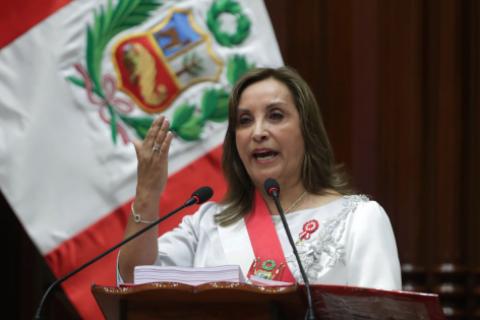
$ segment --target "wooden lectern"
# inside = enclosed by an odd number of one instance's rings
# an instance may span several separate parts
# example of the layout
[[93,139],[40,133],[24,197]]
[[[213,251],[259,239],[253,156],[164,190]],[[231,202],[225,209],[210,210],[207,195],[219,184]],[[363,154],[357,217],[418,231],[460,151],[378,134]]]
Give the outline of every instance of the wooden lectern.
[[[153,283],[118,287],[92,286],[92,292],[106,319],[136,319],[140,320],[153,319],[304,319],[307,308],[304,286],[256,286],[243,283],[218,282],[195,286],[176,283]],[[437,295],[397,291],[390,291],[343,286],[311,285],[315,311],[317,319],[381,319],[414,320],[418,319],[445,320]]]
[[304,302],[298,293],[296,286],[284,287],[258,287],[245,284],[221,282],[222,283],[211,283],[194,287],[188,285],[176,283],[153,283],[128,287],[111,287],[93,286],[92,291],[106,319],[256,319],[292,319],[303,318],[306,310]]

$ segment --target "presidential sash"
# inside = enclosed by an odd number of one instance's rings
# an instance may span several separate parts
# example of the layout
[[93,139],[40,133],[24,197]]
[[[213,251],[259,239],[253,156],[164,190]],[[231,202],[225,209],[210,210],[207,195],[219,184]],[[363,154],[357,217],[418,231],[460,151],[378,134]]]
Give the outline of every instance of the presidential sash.
[[296,282],[288,266],[275,226],[273,222],[268,208],[259,191],[256,191],[252,212],[244,218],[245,223],[255,258],[251,266],[247,276],[249,277],[253,275],[270,280],[275,280],[289,282]]

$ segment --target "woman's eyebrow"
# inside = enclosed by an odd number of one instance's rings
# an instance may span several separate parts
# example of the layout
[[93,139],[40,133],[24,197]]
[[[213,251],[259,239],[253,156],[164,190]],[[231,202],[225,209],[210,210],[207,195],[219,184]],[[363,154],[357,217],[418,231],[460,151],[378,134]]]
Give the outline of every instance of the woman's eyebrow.
[[239,107],[237,109],[237,114],[243,112],[249,112],[251,111],[247,108],[243,108]]
[[285,106],[285,102],[281,101],[275,101],[277,102],[273,102],[267,105],[266,108],[266,109],[270,110],[268,109],[279,108],[277,107],[283,108]]
[[[265,109],[269,110],[275,108],[282,108],[285,106],[286,102],[282,101],[275,101],[270,103],[265,106]],[[251,108],[238,106],[237,109],[237,114],[243,112],[251,112],[250,109]]]

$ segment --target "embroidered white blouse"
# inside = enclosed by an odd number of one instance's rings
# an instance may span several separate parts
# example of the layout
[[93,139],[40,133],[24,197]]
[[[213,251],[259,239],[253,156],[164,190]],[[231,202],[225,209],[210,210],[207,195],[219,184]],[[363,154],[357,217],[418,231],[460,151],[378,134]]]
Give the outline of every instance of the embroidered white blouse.
[[[401,275],[397,249],[393,232],[389,219],[382,207],[376,201],[370,201],[364,196],[344,196],[320,207],[288,213],[286,217],[293,237],[306,272],[311,283],[345,285],[392,290],[401,290]],[[221,227],[214,222],[214,215],[221,211],[221,206],[210,202],[201,206],[197,212],[184,218],[178,227],[158,238],[159,251],[155,264],[199,267],[225,265],[239,265],[246,275],[255,257],[243,219],[227,227]],[[272,216],[289,267],[298,282],[303,282],[289,242],[279,216]],[[314,219],[320,224],[309,238],[302,240],[301,236],[305,223]],[[117,281],[122,284],[122,280],[117,270]]]

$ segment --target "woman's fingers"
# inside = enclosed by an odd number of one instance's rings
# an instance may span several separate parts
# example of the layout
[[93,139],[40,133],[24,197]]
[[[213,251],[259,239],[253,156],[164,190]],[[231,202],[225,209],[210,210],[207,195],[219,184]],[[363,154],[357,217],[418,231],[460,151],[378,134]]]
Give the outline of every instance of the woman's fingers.
[[169,128],[169,121],[163,116],[161,116],[155,120],[148,131],[146,136],[143,142],[138,141],[134,142],[135,149],[137,154],[138,159],[141,153],[143,157],[148,157],[149,154],[159,152],[163,144],[168,132]]
[[168,133],[169,128],[169,124],[168,120],[165,119],[162,123],[162,124],[158,132],[157,131],[157,135],[155,138],[152,148],[153,151],[160,151],[161,147],[162,148]]
[[165,116],[161,116],[155,120],[148,131],[143,143],[144,144],[146,148],[152,148],[154,144],[159,131],[160,131],[165,121]]
[[165,140],[164,140],[160,150],[160,154],[162,155],[165,160],[168,159],[168,154],[172,139],[173,139],[173,134],[170,132],[168,132],[167,131]]
[[[155,196],[163,191],[168,175],[168,154],[171,143],[174,136],[173,133],[169,132],[169,123],[166,119],[161,122],[154,124],[158,127],[149,132],[149,137],[150,141],[148,143],[136,141],[133,142],[137,153],[138,164],[137,171],[137,192],[141,189],[144,195],[146,193]],[[156,131],[156,135],[154,138],[152,133]],[[157,126],[161,123],[160,127]]]
[[[166,167],[163,169],[166,169],[168,158],[168,154],[171,142],[173,138],[173,134],[169,130],[169,121],[163,117],[162,121],[155,121],[156,128],[153,128],[148,139],[152,140],[147,144],[144,140],[143,145],[135,144],[137,152],[137,159],[140,152],[142,153],[142,157],[146,163],[150,163],[149,167],[152,169],[157,168],[155,169]],[[156,136],[153,138],[153,132],[156,132]]]

